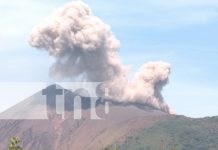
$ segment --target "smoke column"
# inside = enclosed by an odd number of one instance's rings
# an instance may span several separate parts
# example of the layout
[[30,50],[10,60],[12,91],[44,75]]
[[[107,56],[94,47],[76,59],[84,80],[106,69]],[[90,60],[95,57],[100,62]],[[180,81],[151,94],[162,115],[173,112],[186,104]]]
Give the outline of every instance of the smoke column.
[[34,28],[30,36],[29,42],[31,46],[48,51],[50,55],[54,57],[56,61],[50,68],[50,75],[56,79],[75,78],[81,78],[86,81],[99,82],[104,82],[104,86],[109,87],[110,95],[110,99],[118,101],[122,103],[137,103],[148,104],[158,109],[169,112],[169,108],[165,103],[161,94],[161,91],[164,85],[168,82],[168,78],[170,71],[170,64],[163,62],[150,62],[141,66],[138,72],[135,73],[134,79],[130,82],[128,80],[128,69],[121,62],[118,52],[120,46],[119,42],[111,31],[109,26],[92,14],[91,10],[87,5],[80,1],[74,1],[58,9],[49,16],[40,24]]

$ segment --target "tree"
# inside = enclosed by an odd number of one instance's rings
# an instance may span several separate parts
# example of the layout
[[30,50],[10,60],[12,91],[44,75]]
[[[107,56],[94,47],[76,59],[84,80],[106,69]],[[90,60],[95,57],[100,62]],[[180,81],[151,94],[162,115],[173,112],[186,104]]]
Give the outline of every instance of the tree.
[[16,137],[12,137],[10,140],[9,146],[8,150],[23,150],[21,146],[20,147],[21,140],[20,140]]
[[112,146],[106,148],[103,150],[118,150],[120,149],[116,146],[110,147]]

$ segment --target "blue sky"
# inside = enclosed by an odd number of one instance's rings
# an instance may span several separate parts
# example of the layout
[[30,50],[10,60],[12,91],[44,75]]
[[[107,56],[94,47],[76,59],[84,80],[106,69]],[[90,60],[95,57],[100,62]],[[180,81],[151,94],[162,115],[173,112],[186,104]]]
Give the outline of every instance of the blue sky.
[[[218,115],[218,41],[218,0],[137,0],[133,1],[109,0],[100,1],[94,0],[84,0],[92,9],[94,14],[111,26],[112,30],[121,43],[120,53],[123,63],[127,65],[132,65],[132,72],[138,69],[138,67],[148,61],[163,60],[172,64],[172,71],[170,77],[170,83],[164,89],[163,93],[167,103],[178,113],[193,117],[198,117]],[[53,59],[49,57],[47,53],[38,51],[28,45],[28,37],[33,27],[42,21],[42,19],[58,7],[69,1],[65,0],[58,0],[54,1],[44,0],[21,0],[17,1],[11,0],[4,1],[0,0],[0,15],[1,19],[0,28],[0,82],[46,82],[50,80],[48,76],[49,67]],[[8,107],[18,101],[2,101],[0,111]]]

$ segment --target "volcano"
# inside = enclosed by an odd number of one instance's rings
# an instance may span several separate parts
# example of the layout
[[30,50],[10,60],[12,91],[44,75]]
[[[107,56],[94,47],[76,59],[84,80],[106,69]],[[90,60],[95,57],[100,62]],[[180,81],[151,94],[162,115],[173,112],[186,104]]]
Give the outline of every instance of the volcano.
[[[7,149],[9,139],[12,137],[19,137],[22,141],[22,149],[41,150],[47,149],[52,150],[100,150],[111,145],[119,145],[120,149],[126,150],[129,149],[133,150],[140,149],[159,149],[164,146],[169,147],[178,143],[180,147],[189,146],[193,149],[193,143],[184,143],[184,139],[177,138],[193,138],[195,142],[194,144],[199,144],[208,147],[207,143],[210,138],[210,143],[211,150],[217,148],[218,126],[218,118],[202,119],[194,119],[182,116],[171,115],[165,112],[156,109],[148,105],[134,104],[121,104],[99,98],[96,102],[96,107],[95,105],[96,114],[102,119],[91,119],[90,115],[93,108],[91,106],[91,98],[79,95],[80,92],[73,92],[69,91],[64,94],[66,98],[63,104],[65,109],[64,118],[62,113],[57,113],[57,106],[61,102],[58,98],[55,103],[51,98],[46,100],[44,95],[42,95],[42,90],[20,103],[0,114],[0,145],[1,149]],[[80,96],[82,109],[81,114],[81,119],[75,119],[74,116],[76,109],[72,106],[76,103],[71,99],[77,96]],[[106,103],[109,103],[109,112],[105,111],[105,107]],[[52,85],[47,88],[48,90],[57,85]],[[208,134],[202,133],[202,130]]]
[[[74,119],[74,112],[75,112],[71,98],[78,96],[78,92],[67,92],[65,95],[66,99],[64,104],[65,108],[64,119],[58,114],[55,106],[57,105],[52,99],[48,99],[46,104],[45,95],[42,95],[42,90],[28,98],[22,102],[0,114],[1,121],[0,122],[0,147],[6,149],[8,144],[8,139],[14,136],[19,137],[22,141],[22,145],[24,149],[29,149],[38,150],[42,149],[63,150],[71,149],[88,150],[92,150],[101,149],[106,146],[118,141],[122,142],[127,136],[141,129],[152,126],[156,122],[164,119],[169,116],[169,114],[155,109],[150,106],[145,105],[143,106],[135,104],[122,104],[111,102],[109,106],[109,114],[105,113],[105,100],[98,99],[95,107],[97,115],[103,119],[97,120],[90,119],[91,109],[90,97],[81,97],[82,115],[81,119]],[[54,85],[47,88],[51,89]]]

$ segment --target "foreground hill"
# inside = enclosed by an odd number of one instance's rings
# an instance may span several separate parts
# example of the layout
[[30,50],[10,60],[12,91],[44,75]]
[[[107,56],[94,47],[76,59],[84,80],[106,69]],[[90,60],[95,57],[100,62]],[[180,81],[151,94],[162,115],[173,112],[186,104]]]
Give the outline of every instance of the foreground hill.
[[141,130],[133,135],[130,136],[121,144],[120,149],[123,150],[168,150],[176,146],[177,150],[218,150],[218,117],[205,118],[201,119],[193,119],[180,116],[171,117],[152,126],[152,127]]

